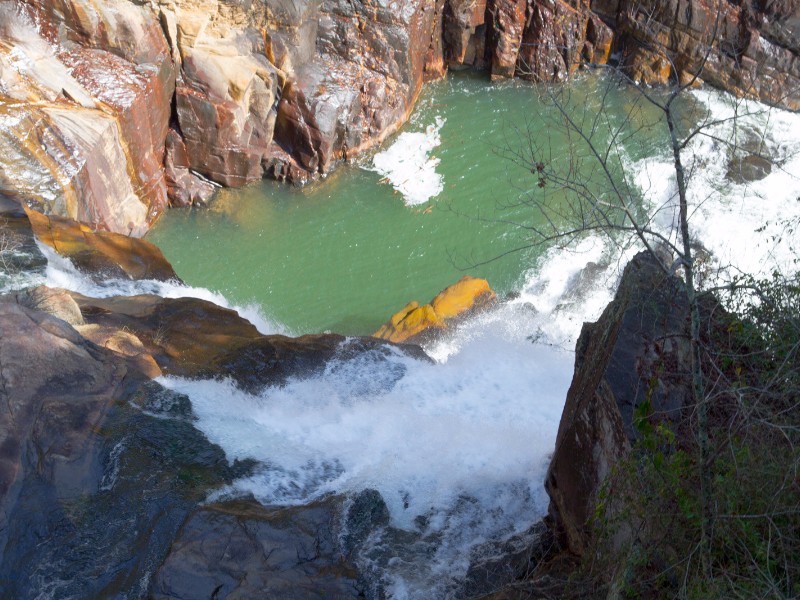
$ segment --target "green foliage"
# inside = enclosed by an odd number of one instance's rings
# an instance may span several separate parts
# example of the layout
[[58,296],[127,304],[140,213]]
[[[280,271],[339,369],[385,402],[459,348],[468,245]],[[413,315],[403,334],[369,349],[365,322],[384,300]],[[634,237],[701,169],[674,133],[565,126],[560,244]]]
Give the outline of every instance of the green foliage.
[[[767,281],[751,281],[737,289],[728,300],[737,310],[732,314],[712,309],[704,318],[704,370],[711,416],[709,434],[711,449],[709,464],[702,465],[692,416],[676,421],[654,415],[649,398],[634,408],[633,423],[638,438],[627,458],[615,466],[600,492],[594,515],[596,548],[590,553],[588,572],[609,587],[611,592],[627,598],[795,598],[800,596],[800,294],[800,278],[775,275]],[[712,531],[707,545],[701,545],[701,471],[704,467],[711,476]]]

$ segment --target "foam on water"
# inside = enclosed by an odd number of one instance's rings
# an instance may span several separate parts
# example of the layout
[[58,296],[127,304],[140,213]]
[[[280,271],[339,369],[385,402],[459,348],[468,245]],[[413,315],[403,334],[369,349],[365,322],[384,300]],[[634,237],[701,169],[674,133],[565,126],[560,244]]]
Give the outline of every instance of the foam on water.
[[[380,537],[362,554],[362,565],[376,567],[391,598],[449,597],[466,572],[474,547],[525,530],[545,513],[547,503],[542,484],[573,368],[572,349],[583,322],[595,320],[613,295],[621,270],[637,248],[633,244],[591,236],[570,250],[552,248],[521,280],[518,296],[462,325],[453,335],[425,349],[436,359],[435,365],[398,354],[382,359],[372,356],[330,362],[323,375],[268,389],[258,395],[245,394],[229,381],[193,381],[165,376],[160,383],[190,396],[199,429],[224,449],[229,460],[253,458],[260,463],[254,475],[238,481],[222,493],[250,493],[269,504],[301,504],[330,493],[355,493],[370,487],[379,490],[389,507],[392,526],[416,533],[426,546],[415,555]],[[712,138],[699,136],[692,142],[694,160],[692,230],[717,263],[756,273],[789,267],[790,254],[770,236],[782,232],[781,221],[800,217],[800,186],[791,173],[800,173],[800,116],[751,104],[750,112],[766,111],[737,123],[767,131],[763,139],[778,165],[763,181],[740,185],[727,179],[727,162]],[[412,204],[427,201],[442,189],[430,151],[438,145],[443,119],[423,133],[404,133],[372,163]],[[49,260],[48,283],[90,295],[157,293],[168,297],[193,296],[229,306],[222,294],[172,283],[115,281],[100,286],[45,248]],[[667,154],[628,164],[661,230],[671,235],[675,211],[673,169]],[[694,95],[718,118],[727,114],[726,96],[713,91],[695,91]],[[716,124],[711,132],[717,138],[732,135],[732,122]],[[256,314],[261,331],[281,330]]]
[[439,133],[446,120],[437,116],[434,123],[429,125],[421,132],[402,132],[388,148],[374,155],[372,162],[367,168],[380,174],[402,195],[406,204],[410,206],[424,203],[437,196],[444,188],[443,177],[435,171],[440,159],[431,156],[432,150],[442,143]]
[[[754,101],[744,101],[715,90],[702,89],[691,92],[695,99],[707,108],[712,124],[706,130],[707,135],[696,135],[684,153],[689,173],[690,228],[693,236],[710,254],[710,262],[703,267],[706,286],[725,284],[740,273],[766,277],[774,270],[788,272],[797,267],[793,262],[796,257],[791,231],[787,231],[786,223],[798,222],[800,216],[800,115],[772,108]],[[667,236],[673,232],[677,216],[677,190],[671,156],[664,154],[633,163],[629,171],[636,174],[634,180],[653,211],[658,211],[656,223]],[[737,144],[740,157],[748,153],[743,147],[749,142],[756,153],[768,157],[772,163],[772,172],[761,180],[738,183],[729,176],[730,161],[733,156],[729,143]]]
[[167,298],[180,298],[185,297],[202,299],[236,311],[244,318],[251,322],[262,334],[278,333],[288,335],[292,334],[281,324],[267,318],[260,306],[253,304],[243,306],[231,305],[223,294],[203,288],[188,286],[177,281],[135,280],[117,279],[112,278],[97,282],[75,268],[70,260],[59,255],[40,242],[38,246],[48,261],[43,283],[51,287],[63,288],[89,297],[104,298],[114,296],[128,296],[152,294]]
[[364,359],[346,362],[333,361],[321,377],[289,382],[285,387],[268,389],[258,396],[246,394],[227,381],[193,381],[165,377],[161,383],[190,397],[199,420],[197,425],[233,459],[255,458],[263,465],[256,475],[235,483],[236,492],[250,492],[267,504],[302,504],[326,494],[377,489],[388,505],[393,526],[437,537],[434,558],[421,556],[380,567],[393,586],[414,577],[408,597],[430,597],[431,590],[465,574],[471,546],[525,529],[546,513],[547,501],[542,485],[573,365],[570,354],[559,348],[533,343],[529,333],[536,330],[541,315],[528,306],[507,305],[471,324],[454,342],[459,347],[444,363],[433,364],[396,354],[387,361]]

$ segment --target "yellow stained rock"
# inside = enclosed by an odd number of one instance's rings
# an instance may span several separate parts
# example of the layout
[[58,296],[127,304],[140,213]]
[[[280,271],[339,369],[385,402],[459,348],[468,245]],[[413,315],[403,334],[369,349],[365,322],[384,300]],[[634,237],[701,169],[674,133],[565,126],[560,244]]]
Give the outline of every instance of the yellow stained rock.
[[420,306],[418,302],[412,301],[390,318],[373,336],[382,339],[398,343],[404,342],[426,331],[446,328],[452,320],[489,305],[497,298],[486,280],[465,276],[458,282],[444,289],[430,303]]
[[495,294],[485,279],[480,279],[468,276],[464,276],[460,281],[446,288],[433,299],[431,304],[437,316],[441,319],[450,319],[458,316],[463,313],[495,299]]

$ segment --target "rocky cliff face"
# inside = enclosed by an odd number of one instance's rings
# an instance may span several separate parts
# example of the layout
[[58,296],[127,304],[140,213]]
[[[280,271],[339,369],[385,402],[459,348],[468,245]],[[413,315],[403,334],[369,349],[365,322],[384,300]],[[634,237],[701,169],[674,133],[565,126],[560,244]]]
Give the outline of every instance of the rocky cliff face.
[[167,200],[163,167],[164,147],[174,86],[174,67],[158,23],[149,10],[123,0],[108,2],[20,2],[0,2],[0,144],[3,160],[0,190],[40,210],[77,219],[99,228],[141,236],[166,206]]
[[576,555],[583,555],[591,536],[590,522],[600,488],[614,465],[627,455],[637,435],[634,425],[634,410],[645,400],[649,401],[653,414],[679,422],[685,408],[691,405],[691,389],[688,374],[690,365],[687,300],[680,279],[666,276],[652,257],[642,252],[626,266],[617,294],[596,323],[585,324],[576,347],[575,371],[559,427],[555,450],[545,484],[551,499],[550,511],[567,548]]
[[[371,338],[347,338],[331,334],[293,338],[262,335],[236,312],[190,297],[169,300],[153,296],[96,299],[41,286],[0,296],[0,587],[7,597],[117,597],[144,598],[251,597],[266,593],[290,596],[300,589],[309,597],[363,598],[361,581],[349,555],[382,520],[341,515],[344,497],[331,497],[303,507],[267,508],[250,499],[204,504],[210,493],[251,472],[254,464],[227,461],[223,452],[194,428],[190,400],[149,380],[162,375],[219,377],[223,373],[249,392],[321,372],[330,361],[371,361],[378,369],[385,358],[396,351],[388,342]],[[171,268],[148,242],[110,233],[94,234],[65,219],[49,218],[0,205],[10,232],[26,245],[33,230],[50,236],[46,243],[78,259],[78,266],[91,273],[134,278],[171,275]],[[420,349],[408,346],[399,351],[427,359]]]
[[702,78],[715,86],[795,109],[800,108],[799,4],[795,2],[631,2],[627,0],[353,0],[85,0],[0,0],[0,148],[3,158],[0,190],[39,210],[80,220],[100,229],[135,235],[143,234],[168,203],[184,206],[207,201],[217,184],[235,187],[265,176],[301,183],[330,171],[337,164],[381,142],[406,120],[424,81],[440,76],[449,68],[486,68],[494,78],[515,76],[538,81],[562,81],[583,63],[607,63],[612,51],[634,80],[650,84],[685,81],[702,67]]

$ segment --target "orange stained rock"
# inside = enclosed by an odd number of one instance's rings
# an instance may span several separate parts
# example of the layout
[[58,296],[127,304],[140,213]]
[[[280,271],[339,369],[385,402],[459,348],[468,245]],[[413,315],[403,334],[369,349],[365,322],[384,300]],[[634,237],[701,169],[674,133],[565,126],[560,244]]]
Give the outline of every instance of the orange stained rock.
[[495,299],[495,294],[485,279],[480,279],[465,275],[461,280],[445,289],[434,298],[431,304],[438,317],[442,319],[450,319]]
[[109,270],[132,279],[155,279],[164,280],[177,279],[177,275],[159,249],[151,243],[141,239],[110,232],[96,232],[86,225],[63,217],[47,216],[31,209],[26,209],[33,231],[39,241],[52,248],[61,255],[71,259],[77,268],[92,273]]
[[496,296],[486,280],[465,276],[459,281],[440,292],[430,303],[420,306],[418,302],[412,301],[394,315],[373,335],[379,338],[398,343],[407,341],[425,331],[445,329],[452,320],[484,307],[495,300]]

